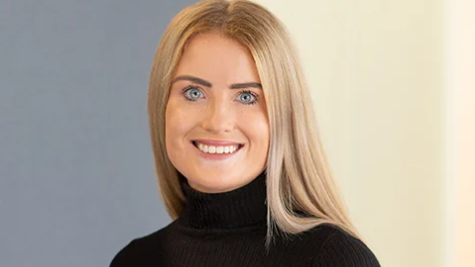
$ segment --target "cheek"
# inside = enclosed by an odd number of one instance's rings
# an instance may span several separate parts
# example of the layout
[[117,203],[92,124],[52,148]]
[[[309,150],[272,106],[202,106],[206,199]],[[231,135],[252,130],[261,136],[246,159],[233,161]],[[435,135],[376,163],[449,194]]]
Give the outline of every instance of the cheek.
[[194,118],[190,117],[190,112],[185,110],[174,100],[170,100],[167,105],[165,114],[166,142],[168,148],[169,144],[171,147],[176,148],[180,147],[184,145],[182,141],[184,140],[187,133],[191,130]]
[[250,116],[251,120],[242,121],[242,128],[249,139],[251,148],[259,150],[267,151],[269,144],[270,135],[269,124],[266,116],[263,114],[258,116],[254,115],[255,116]]

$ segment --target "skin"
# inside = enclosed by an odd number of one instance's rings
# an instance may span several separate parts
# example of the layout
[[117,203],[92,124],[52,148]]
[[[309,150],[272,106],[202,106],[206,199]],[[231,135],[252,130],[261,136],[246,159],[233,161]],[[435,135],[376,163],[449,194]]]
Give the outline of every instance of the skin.
[[[263,90],[255,87],[230,89],[230,84],[243,83],[260,83],[260,79],[252,56],[246,48],[236,41],[216,33],[204,33],[192,37],[186,45],[175,75],[166,109],[166,148],[169,158],[176,169],[186,177],[191,187],[199,191],[209,193],[216,193],[234,190],[249,183],[254,179],[265,169],[270,138],[268,118]],[[238,153],[225,160],[210,160],[202,157],[199,150],[190,142],[195,139],[225,140],[245,144]],[[176,79],[184,76],[190,76],[197,77],[210,83],[212,88],[186,79]],[[189,86],[193,86],[187,91],[181,91]],[[254,105],[248,104],[257,101]],[[246,89],[252,93],[244,92]]]

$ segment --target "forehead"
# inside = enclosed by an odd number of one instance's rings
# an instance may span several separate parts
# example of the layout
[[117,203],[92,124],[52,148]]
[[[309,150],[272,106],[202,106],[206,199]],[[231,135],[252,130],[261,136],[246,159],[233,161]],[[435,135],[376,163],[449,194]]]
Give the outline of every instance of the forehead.
[[243,79],[251,79],[256,82],[260,81],[256,67],[252,56],[248,49],[235,40],[217,33],[203,33],[195,36],[188,40],[186,44],[181,58],[178,67],[176,75],[184,74],[188,74],[210,79],[214,79],[219,77],[228,81],[232,80],[238,82]]

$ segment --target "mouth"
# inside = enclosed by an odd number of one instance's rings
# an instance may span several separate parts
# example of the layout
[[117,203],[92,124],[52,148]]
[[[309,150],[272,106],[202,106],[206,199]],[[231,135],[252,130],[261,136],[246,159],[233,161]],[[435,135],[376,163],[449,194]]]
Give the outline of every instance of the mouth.
[[[238,148],[233,152],[231,153],[214,153],[214,155],[230,155],[234,154],[239,151],[240,151],[243,146],[244,148],[244,144],[238,144]],[[201,152],[205,153],[207,152],[203,152],[203,151],[199,149],[198,144],[196,141],[191,141],[191,142],[193,145],[194,146]],[[213,156],[213,153],[207,153],[208,154],[212,154]]]

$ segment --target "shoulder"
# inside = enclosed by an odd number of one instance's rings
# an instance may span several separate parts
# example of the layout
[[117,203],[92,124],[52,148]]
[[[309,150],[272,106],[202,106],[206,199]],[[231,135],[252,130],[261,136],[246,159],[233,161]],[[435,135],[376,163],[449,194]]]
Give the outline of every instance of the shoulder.
[[329,224],[323,224],[311,230],[312,239],[318,241],[318,244],[315,244],[316,252],[317,254],[313,266],[356,267],[380,267],[380,264],[372,251],[361,240],[356,238],[337,226]]
[[155,262],[159,259],[160,255],[160,250],[157,250],[161,245],[170,228],[173,226],[174,222],[161,229],[147,235],[133,239],[122,248],[113,258],[110,264],[110,267],[140,266],[144,266],[148,263]]
[[124,267],[129,265],[138,257],[139,253],[138,249],[137,248],[137,240],[135,239],[131,241],[116,254],[112,260],[110,264],[110,267]]

